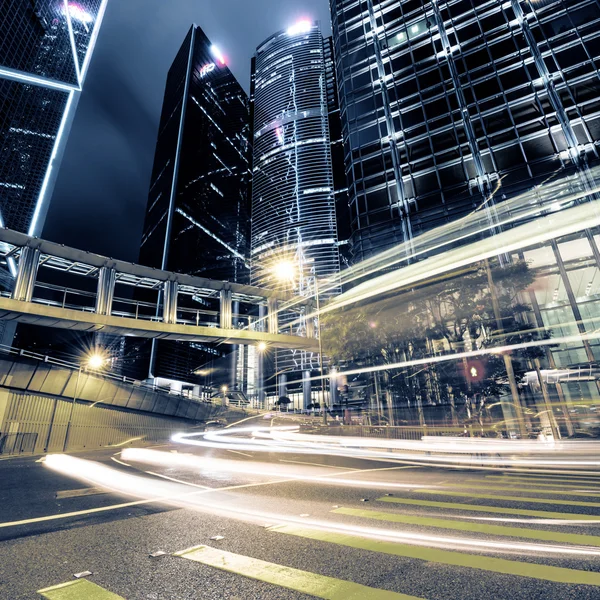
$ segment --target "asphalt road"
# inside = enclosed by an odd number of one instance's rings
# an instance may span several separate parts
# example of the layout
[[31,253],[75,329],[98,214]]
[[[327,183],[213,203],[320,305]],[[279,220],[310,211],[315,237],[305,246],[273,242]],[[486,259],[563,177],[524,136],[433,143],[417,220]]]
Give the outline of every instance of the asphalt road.
[[[238,452],[171,445],[156,447],[153,462],[125,459],[118,449],[78,454],[80,460],[56,472],[35,457],[0,460],[0,599],[103,600],[265,599],[334,598],[338,600],[424,598],[432,600],[533,600],[600,599],[600,476],[561,475],[427,468],[389,462],[303,455]],[[86,570],[92,573],[78,580],[73,576]],[[111,491],[96,483],[110,481]],[[166,552],[160,557],[149,556],[156,551]]]

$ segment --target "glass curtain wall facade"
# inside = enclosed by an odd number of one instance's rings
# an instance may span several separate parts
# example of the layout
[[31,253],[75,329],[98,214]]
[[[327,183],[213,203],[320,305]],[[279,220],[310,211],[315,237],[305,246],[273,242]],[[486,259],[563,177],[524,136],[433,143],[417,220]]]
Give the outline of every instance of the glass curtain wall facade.
[[[252,65],[253,135],[252,227],[251,244],[252,267],[251,276],[252,284],[287,290],[299,295],[317,297],[322,301],[340,291],[336,282],[324,284],[324,280],[338,277],[340,263],[336,219],[335,182],[332,163],[332,141],[329,125],[339,119],[331,57],[331,45],[324,41],[318,22],[301,21],[287,30],[279,31],[264,41],[257,49]],[[273,358],[275,363],[263,366],[264,356],[258,356],[258,395],[260,403],[265,398],[260,379],[273,372],[283,373],[279,379],[279,395],[286,395],[295,389],[304,390],[305,405],[311,402],[310,383],[307,373],[319,367],[319,355],[296,351],[277,351]],[[305,322],[296,326],[301,330],[311,326]],[[280,326],[286,326],[285,319],[280,318]],[[323,289],[317,290],[319,280]]]
[[336,60],[351,211],[354,260],[359,261],[399,243],[408,242],[424,232],[476,210],[493,195],[496,203],[537,185],[561,172],[585,171],[597,161],[600,138],[600,3],[596,0],[511,0],[506,2],[465,0],[430,1],[426,0],[331,0]]
[[310,293],[311,280],[330,277],[339,271],[331,147],[328,116],[328,100],[323,38],[318,23],[304,23],[273,35],[258,47],[253,64],[253,121],[252,248],[252,280],[254,284],[277,287],[282,284],[275,279],[274,266],[281,260],[293,260],[298,266],[298,291],[303,294]]
[[[44,2],[37,0],[2,0],[0,21],[0,226],[12,229],[35,236],[41,235],[49,204],[72,121],[105,11],[107,0],[82,0],[78,2],[59,0]],[[0,270],[0,289],[12,290],[15,265],[1,265]],[[0,325],[0,343],[12,345],[16,325],[2,321]]]
[[[188,33],[168,73],[156,147],[139,262],[152,267],[215,279],[243,283],[249,282],[249,184],[250,180],[249,153],[249,101],[247,95],[230,71],[220,50],[212,44],[200,28],[194,25]],[[209,344],[158,341],[153,343],[152,356],[148,360],[149,342],[139,349],[146,365],[150,362],[152,375],[176,380],[195,381],[194,373],[206,363],[224,356],[224,350]],[[213,309],[204,300],[191,298],[195,308]]]
[[140,255],[141,264],[189,274],[244,283],[250,278],[247,257],[249,240],[248,223],[249,218],[248,191],[250,171],[248,138],[249,124],[249,105],[247,96],[224,62],[219,50],[214,47],[199,27],[194,26],[189,32],[168,74],[151,181]]
[[79,93],[82,87],[105,10],[106,0],[82,0],[78,2],[56,1],[50,2],[15,0],[5,0],[2,5],[2,18],[0,22],[0,222],[3,226],[33,235],[40,235],[59,162]]

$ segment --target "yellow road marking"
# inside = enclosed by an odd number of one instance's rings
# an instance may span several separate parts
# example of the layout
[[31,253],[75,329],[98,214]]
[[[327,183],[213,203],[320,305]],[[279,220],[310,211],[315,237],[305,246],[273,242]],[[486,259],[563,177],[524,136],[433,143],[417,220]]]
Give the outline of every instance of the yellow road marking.
[[480,555],[466,554],[466,553],[371,539],[349,534],[337,533],[291,525],[274,526],[269,530],[296,536],[335,544],[353,548],[454,566],[464,567],[486,571],[561,583],[593,585],[600,586],[600,572],[581,571],[560,567],[521,562]]
[[460,510],[511,515],[516,515],[536,517],[546,519],[588,520],[600,522],[600,515],[592,515],[533,510],[495,507],[454,503],[392,497],[381,497],[378,501],[408,505],[414,505],[418,507],[424,506],[445,509]]
[[505,536],[590,546],[600,546],[600,537],[578,534],[572,534],[525,528],[483,524],[477,523],[416,516],[365,509],[341,508],[332,511],[333,513],[398,523],[472,532],[493,535]]
[[49,600],[125,600],[124,598],[113,593],[87,580],[80,579],[39,590],[36,592]]
[[[465,488],[472,489],[480,489],[493,491],[512,492],[518,492],[525,491],[522,486],[520,487],[515,487],[492,485],[479,485],[470,483],[468,484],[451,484],[447,485],[447,489]],[[575,496],[594,497],[598,494],[599,490],[582,491],[563,490],[527,489],[526,491],[530,493],[541,494]],[[585,488],[585,486],[580,487]]]
[[531,486],[538,487],[558,487],[570,489],[594,489],[600,491],[600,482],[594,482],[570,480],[553,480],[555,483],[543,483],[524,478],[496,476],[485,476],[488,478],[493,478],[495,483],[521,484],[525,483]]
[[57,500],[58,499],[62,499],[95,495],[104,494],[108,493],[107,491],[91,487],[93,488],[87,488],[72,490],[66,490],[57,492],[55,496]]
[[466,497],[482,499],[496,500],[502,500],[519,502],[548,504],[553,505],[558,504],[572,506],[583,506],[596,508],[600,508],[600,503],[553,499],[535,498],[526,497],[504,496],[466,492],[458,492],[424,489],[413,489],[413,493],[422,493],[462,497]]
[[305,571],[205,546],[198,546],[174,554],[175,555],[226,571],[317,597],[330,600],[421,600],[415,597],[395,592],[369,587],[349,581],[342,580]]

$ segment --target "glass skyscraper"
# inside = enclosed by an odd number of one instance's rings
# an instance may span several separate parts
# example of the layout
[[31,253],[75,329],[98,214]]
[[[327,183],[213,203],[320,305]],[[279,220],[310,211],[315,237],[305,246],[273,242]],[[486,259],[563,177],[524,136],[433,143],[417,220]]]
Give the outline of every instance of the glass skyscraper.
[[[152,267],[215,279],[243,283],[249,282],[249,187],[250,181],[249,152],[249,101],[247,95],[230,71],[219,48],[212,44],[200,28],[194,25],[189,31],[168,73],[152,173],[140,257],[141,263]],[[205,344],[157,341],[154,345],[152,375],[187,381],[194,380],[194,370],[206,362],[224,356],[224,350]],[[206,308],[201,299],[193,300],[195,308]]]
[[0,24],[0,225],[33,235],[41,233],[52,189],[77,101],[84,81],[105,10],[107,0],[81,0],[77,2],[55,0],[50,2],[14,0],[3,0]]
[[282,284],[275,277],[276,265],[282,260],[293,261],[297,266],[296,292],[309,295],[315,277],[326,278],[336,274],[339,268],[330,132],[329,128],[327,78],[324,40],[318,23],[302,21],[289,29],[277,32],[260,45],[253,60],[252,87],[253,111],[252,255],[252,280],[254,284],[277,287]]
[[[107,0],[53,1],[30,0],[3,0],[0,13],[0,226],[12,229],[35,236],[41,235],[50,200],[71,124],[105,11]],[[0,289],[12,289],[15,265],[3,265],[0,269]],[[0,325],[0,343],[12,345],[16,324],[2,321]]]
[[199,27],[192,26],[168,74],[152,174],[140,258],[142,264],[183,273],[243,283],[249,278],[248,258],[249,182],[249,105],[247,95],[229,70],[219,49],[211,43]]
[[585,174],[598,157],[600,138],[600,3],[596,0],[512,0],[502,3],[495,0],[331,0],[336,60],[351,211],[354,261],[360,260],[476,210],[492,195],[496,203],[533,187],[561,172],[577,171]]

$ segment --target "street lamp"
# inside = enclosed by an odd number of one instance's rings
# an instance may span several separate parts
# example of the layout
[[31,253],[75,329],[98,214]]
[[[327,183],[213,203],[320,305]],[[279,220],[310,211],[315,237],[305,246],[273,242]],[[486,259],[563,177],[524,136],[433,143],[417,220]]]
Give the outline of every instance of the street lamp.
[[[320,295],[316,270],[315,269],[314,286],[317,314],[317,329],[319,349],[319,366],[321,386],[321,404],[323,419],[323,424],[327,425],[327,412],[325,402],[325,389],[323,362],[322,339],[321,331],[320,308]],[[272,271],[276,278],[281,281],[293,281],[295,275],[298,270],[298,265],[293,261],[288,259],[284,259],[274,264]]]

